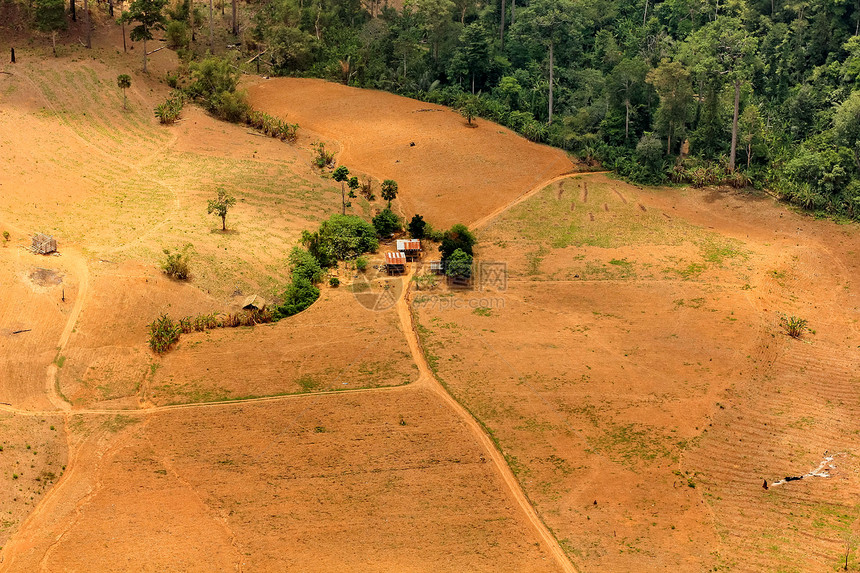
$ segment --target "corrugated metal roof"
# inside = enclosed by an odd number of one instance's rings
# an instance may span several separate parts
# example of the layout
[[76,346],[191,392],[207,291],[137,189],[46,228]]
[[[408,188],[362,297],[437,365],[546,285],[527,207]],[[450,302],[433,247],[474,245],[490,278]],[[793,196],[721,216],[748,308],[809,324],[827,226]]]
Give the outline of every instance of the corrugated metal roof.
[[412,239],[408,240],[397,240],[397,251],[412,250],[421,250],[421,245],[420,240],[416,239]]
[[385,260],[386,264],[391,265],[406,265],[406,259],[404,254],[400,252],[385,252]]

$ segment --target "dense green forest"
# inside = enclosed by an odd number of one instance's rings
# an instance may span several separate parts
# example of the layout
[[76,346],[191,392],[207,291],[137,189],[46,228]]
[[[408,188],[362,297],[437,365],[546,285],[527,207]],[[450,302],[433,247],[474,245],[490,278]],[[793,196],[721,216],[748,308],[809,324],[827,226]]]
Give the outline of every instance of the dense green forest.
[[472,0],[407,0],[399,10],[374,0],[273,0],[257,8],[245,40],[264,50],[274,74],[328,77],[359,86],[383,89],[471,111],[515,129],[531,139],[562,147],[587,160],[595,160],[637,182],[654,183],[673,181],[701,185],[721,183],[767,187],[805,208],[860,218],[860,3],[856,0],[502,0],[489,3]]
[[[272,0],[238,4],[233,0],[230,32],[243,49],[242,62],[261,54],[252,64],[271,74],[323,77],[362,87],[382,89],[445,105],[504,124],[533,140],[565,148],[588,162],[597,162],[636,182],[764,187],[807,209],[860,219],[860,0],[492,0],[407,0],[396,7],[383,0]],[[210,41],[203,4],[191,11],[189,0],[166,6],[168,36],[175,45],[187,45],[189,27],[196,32],[198,55]],[[135,4],[165,5],[165,0],[135,0]],[[46,5],[61,0],[35,0]]]

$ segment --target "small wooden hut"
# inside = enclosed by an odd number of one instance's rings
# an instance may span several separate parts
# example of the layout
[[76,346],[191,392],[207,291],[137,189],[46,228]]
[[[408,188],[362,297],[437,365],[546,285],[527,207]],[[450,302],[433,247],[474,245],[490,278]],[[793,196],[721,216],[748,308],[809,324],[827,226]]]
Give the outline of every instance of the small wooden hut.
[[406,269],[406,256],[401,252],[397,251],[395,252],[389,252],[385,253],[385,264],[386,270],[389,275],[396,275],[403,274]]
[[57,244],[56,239],[51,236],[40,233],[36,233],[32,238],[31,250],[35,253],[45,255],[53,253],[57,251]]
[[412,239],[404,240],[400,239],[396,241],[397,251],[403,253],[408,261],[413,261],[417,259],[421,256],[421,244],[419,239]]
[[439,260],[435,260],[429,262],[430,271],[435,274],[440,275],[445,273],[444,265],[443,261]]

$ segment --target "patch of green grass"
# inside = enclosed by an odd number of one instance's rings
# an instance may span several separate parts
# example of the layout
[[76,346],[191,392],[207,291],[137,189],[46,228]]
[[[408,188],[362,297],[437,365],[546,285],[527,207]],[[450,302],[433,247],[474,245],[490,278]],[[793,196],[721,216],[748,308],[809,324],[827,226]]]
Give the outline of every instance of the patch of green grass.
[[605,454],[617,463],[632,465],[643,461],[647,462],[660,458],[668,458],[672,455],[667,437],[658,432],[655,428],[641,424],[626,424],[622,425],[614,425],[595,438],[588,440],[594,450]]
[[488,317],[492,316],[492,309],[487,307],[478,307],[473,310],[473,314],[484,317]]
[[103,427],[110,432],[117,432],[132,424],[138,423],[142,420],[138,417],[118,414],[108,419],[103,423]]
[[308,374],[297,379],[296,382],[299,386],[303,392],[312,392],[320,390],[322,386],[322,383],[318,381]]
[[719,265],[723,265],[725,261],[736,258],[747,259],[749,255],[747,251],[743,248],[743,243],[739,240],[714,237],[709,237],[699,243],[703,260],[708,263]]

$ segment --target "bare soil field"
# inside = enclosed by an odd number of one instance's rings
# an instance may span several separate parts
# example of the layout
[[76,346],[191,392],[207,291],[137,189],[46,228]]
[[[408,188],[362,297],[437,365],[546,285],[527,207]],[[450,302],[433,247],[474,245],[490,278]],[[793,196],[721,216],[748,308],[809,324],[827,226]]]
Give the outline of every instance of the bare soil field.
[[399,183],[399,201],[402,214],[410,218],[418,212],[438,230],[455,223],[470,223],[506,204],[525,192],[557,175],[572,171],[575,167],[563,151],[532,143],[503,127],[478,119],[478,127],[469,129],[461,115],[447,108],[382,92],[363,90],[321,80],[286,78],[247,81],[252,104],[255,108],[300,124],[302,137],[309,143],[317,139],[339,145],[338,161],[353,170],[371,175],[377,180],[394,179]]
[[[452,393],[489,427],[540,514],[583,570],[667,570],[807,571],[834,568],[844,556],[844,541],[856,526],[857,463],[855,453],[860,372],[857,289],[859,238],[855,228],[795,215],[765,199],[719,192],[643,190],[602,176],[589,176],[554,184],[491,223],[480,234],[482,260],[507,262],[510,276],[505,289],[415,295],[416,311],[431,363]],[[781,332],[778,313],[807,317],[814,332],[797,341]],[[764,489],[762,484],[813,472],[829,455],[829,477],[809,477]]]
[[[0,496],[0,570],[179,571],[245,570],[498,571],[791,571],[834,570],[859,537],[857,440],[860,403],[860,237],[856,228],[790,213],[767,197],[705,190],[641,189],[598,174],[558,178],[576,169],[563,152],[529,143],[488,121],[473,130],[451,109],[316,80],[247,80],[255,107],[300,123],[299,145],[288,145],[212,118],[190,105],[172,127],[158,126],[150,111],[169,91],[157,79],[178,63],[169,49],[154,54],[151,77],[138,73],[137,55],[120,53],[116,33],[96,35],[94,52],[64,45],[60,58],[46,58],[45,47],[19,48],[19,64],[0,66],[0,229],[11,233],[0,249],[0,468],[8,486]],[[184,335],[171,353],[156,357],[146,346],[146,326],[153,318],[235,310],[250,293],[274,301],[289,278],[288,254],[301,235],[341,208],[340,192],[327,175],[310,168],[314,141],[325,141],[351,171],[400,182],[399,212],[420,213],[439,229],[461,221],[477,226],[480,261],[506,266],[506,281],[479,282],[473,290],[414,290],[393,308],[372,313],[347,287],[352,273],[340,268],[341,289],[328,288],[309,310],[276,324]],[[193,258],[190,282],[169,281],[158,268],[165,250],[187,247]],[[220,186],[238,197],[225,234],[204,205]],[[34,231],[56,235],[61,254],[43,258],[24,250]],[[779,326],[782,314],[808,318],[811,331],[793,340]],[[126,111],[115,75],[134,73]],[[369,217],[382,203],[357,200],[350,211]]]
[[[214,570],[306,570],[310,562],[320,570],[560,570],[556,552],[507,471],[479,436],[480,428],[442,398],[419,369],[415,339],[403,308],[372,313],[349,290],[324,288],[320,301],[307,311],[277,324],[184,335],[175,349],[159,358],[146,347],[146,324],[164,312],[174,317],[235,310],[249,293],[276,300],[289,276],[287,255],[301,233],[340,208],[339,190],[310,166],[310,150],[264,138],[246,128],[219,122],[190,106],[174,127],[160,127],[149,112],[168,88],[134,72],[126,111],[114,78],[136,65],[124,55],[104,48],[88,54],[67,46],[56,61],[38,50],[19,49],[19,63],[0,74],[0,144],[5,158],[0,180],[0,229],[11,233],[0,252],[4,296],[0,305],[1,398],[8,452],[0,457],[11,486],[0,500],[4,528],[0,570]],[[163,250],[187,247],[193,258],[190,282],[169,281],[159,270]],[[228,217],[228,233],[205,210],[206,200],[221,186],[240,199]],[[54,234],[60,255],[45,258],[26,251],[30,233]],[[351,212],[370,216],[374,205],[357,201]],[[154,70],[171,69],[170,57],[154,60]],[[226,457],[241,454],[249,463],[236,467]],[[218,468],[227,468],[229,479],[210,480]],[[17,467],[31,454],[34,459],[23,472]],[[286,448],[286,434],[301,437]],[[304,416],[314,424],[294,426]]]
[[139,418],[74,419],[85,442],[77,477],[59,486],[46,512],[32,519],[19,534],[20,543],[7,549],[5,571],[32,571],[40,565],[48,570],[269,571],[464,571],[554,571],[554,567],[524,523],[516,505],[506,498],[498,478],[474,441],[463,440],[464,426],[431,392],[396,388],[385,393],[301,397],[272,404],[186,409]]

